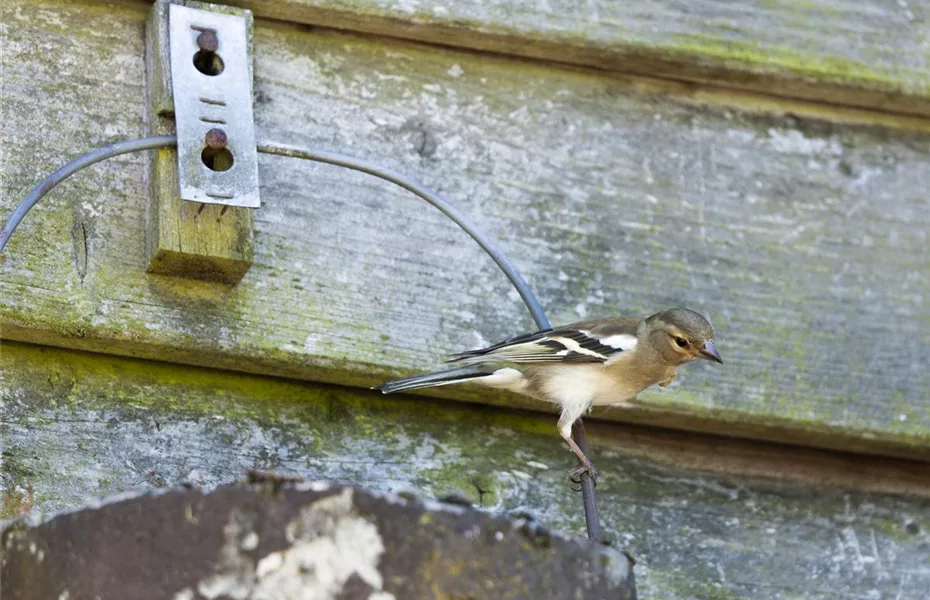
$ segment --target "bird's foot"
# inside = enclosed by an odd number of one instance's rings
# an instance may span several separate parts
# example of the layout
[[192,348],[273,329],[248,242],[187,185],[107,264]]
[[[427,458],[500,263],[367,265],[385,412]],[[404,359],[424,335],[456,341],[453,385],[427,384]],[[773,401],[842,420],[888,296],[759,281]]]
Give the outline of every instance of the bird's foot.
[[668,386],[675,380],[676,376],[677,375],[673,374],[663,381],[658,383],[659,386],[664,388]]
[[570,480],[579,485],[581,482],[582,475],[586,473],[590,476],[592,483],[596,488],[598,476],[598,471],[590,461],[586,459],[584,459],[579,467],[570,472]]

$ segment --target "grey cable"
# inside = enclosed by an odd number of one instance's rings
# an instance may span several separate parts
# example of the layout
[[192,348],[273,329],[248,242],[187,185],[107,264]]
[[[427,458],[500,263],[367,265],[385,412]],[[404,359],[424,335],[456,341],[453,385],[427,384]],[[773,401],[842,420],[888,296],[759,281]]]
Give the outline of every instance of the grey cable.
[[537,299],[521,275],[493,240],[485,234],[480,229],[469,217],[428,188],[401,174],[391,170],[363,160],[335,153],[287,146],[266,142],[258,142],[258,152],[311,160],[343,167],[365,173],[393,183],[422,198],[448,216],[476,241],[491,257],[509,279],[520,295],[539,329],[551,329],[550,323]]
[[[539,302],[521,275],[495,242],[483,232],[469,217],[428,188],[401,174],[366,161],[340,154],[281,145],[268,142],[258,143],[258,151],[265,153],[314,161],[339,166],[361,172],[389,181],[413,193],[437,208],[455,222],[479,244],[502,270],[518,292],[539,329],[550,329],[551,325]],[[51,174],[32,190],[16,207],[0,232],[0,253],[4,249],[12,234],[28,213],[45,195],[61,182],[82,169],[108,158],[131,152],[177,146],[176,136],[154,136],[146,138],[115,143],[90,152],[73,160]],[[590,538],[599,541],[599,524],[594,498],[593,483],[586,472],[581,480],[587,529]],[[584,427],[580,418],[575,427],[575,439],[587,454],[587,444]]]
[[[470,218],[429,189],[408,177],[366,161],[335,153],[302,149],[265,142],[257,145],[260,152],[310,160],[340,166],[372,175],[396,184],[424,199],[449,217],[467,233],[486,251],[505,274],[517,290],[540,329],[547,329],[551,326],[539,302],[521,275],[493,240],[486,236]],[[102,160],[130,152],[176,146],[176,136],[155,136],[147,138],[116,143],[98,149],[81,156],[55,171],[33,189],[15,209],[0,232],[0,252],[4,249],[10,237],[29,211],[52,189],[73,174]]]
[[[531,314],[539,329],[550,329],[551,325],[536,297],[520,274],[492,239],[485,235],[471,219],[437,194],[408,177],[383,167],[356,158],[329,152],[305,149],[259,141],[258,148],[260,152],[316,161],[352,169],[386,180],[406,189],[425,200],[444,213],[464,230],[486,251],[502,270],[517,290]],[[581,487],[587,532],[590,540],[600,542],[599,519],[594,492],[594,484],[587,472],[581,475]],[[573,429],[573,436],[586,455],[590,452],[582,419],[577,420]]]
[[[588,473],[582,473],[580,483],[587,531],[589,539],[600,543],[599,519],[594,492],[594,483]],[[587,440],[586,432],[582,417],[573,424],[572,432],[572,436],[584,454],[590,457],[590,449]]]
[[138,151],[176,146],[176,136],[154,136],[146,138],[115,143],[90,152],[73,160],[57,170],[47,177],[28,194],[15,208],[0,232],[0,253],[4,249],[12,234],[30,210],[50,191],[60,183],[75,173],[100,161],[123,154]]

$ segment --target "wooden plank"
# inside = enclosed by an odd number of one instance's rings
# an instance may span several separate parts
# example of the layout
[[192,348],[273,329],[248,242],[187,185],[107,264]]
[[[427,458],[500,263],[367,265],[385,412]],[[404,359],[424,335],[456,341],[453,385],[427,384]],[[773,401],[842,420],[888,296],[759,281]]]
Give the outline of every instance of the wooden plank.
[[230,3],[251,8],[257,16],[506,54],[593,67],[619,73],[644,75],[796,98],[909,114],[930,115],[930,84],[925,21],[930,5],[926,0],[893,3],[882,0],[848,0],[724,2],[717,0],[626,2],[578,0],[494,0],[432,0],[426,3],[397,0],[235,0]]
[[[637,409],[596,413],[606,418],[930,459],[930,377],[923,358],[930,353],[929,265],[928,134],[756,113],[714,105],[685,92],[570,70],[259,22],[256,28],[256,119],[264,138],[358,155],[411,175],[458,203],[501,242],[530,280],[555,323],[625,311],[642,313],[681,303],[709,313],[717,327],[725,367],[689,366],[671,388],[644,393]],[[94,167],[52,193],[14,237],[0,269],[0,323],[6,338],[365,387],[401,373],[437,367],[442,355],[512,335],[532,326],[514,293],[489,260],[443,217],[397,189],[355,173],[278,157],[261,157],[264,207],[256,214],[256,263],[236,289],[144,273],[144,156],[125,156]],[[4,36],[3,207],[7,210],[47,170],[105,141],[141,136],[142,7],[12,3]],[[513,397],[447,387],[429,393],[473,401],[545,408]]]
[[251,266],[254,240],[253,228],[254,214],[251,209],[200,204],[182,201],[178,194],[177,152],[174,148],[155,151],[152,156],[149,195],[152,206],[146,213],[148,218],[145,234],[147,240],[146,249],[149,271],[158,274],[214,281],[233,285],[239,282]]
[[[146,211],[146,248],[149,272],[235,284],[240,281],[252,264],[254,236],[253,228],[254,216],[252,209],[185,202],[180,199],[176,149],[161,149],[151,156],[149,178],[149,207]],[[168,47],[168,2],[153,4],[145,25],[146,135],[175,134],[174,109]],[[246,10],[228,8],[229,13],[245,16],[249,33],[253,25],[252,15]],[[185,2],[197,9],[203,3]]]
[[[0,391],[4,461],[0,473],[7,511],[15,511],[31,484],[33,506],[46,512],[84,504],[88,498],[131,489],[175,487],[187,481],[207,489],[241,479],[248,468],[270,469],[382,491],[434,497],[455,493],[496,512],[521,511],[558,530],[580,535],[584,528],[579,495],[569,490],[566,474],[575,462],[545,416],[470,405],[385,396],[370,392],[4,342],[0,362],[5,381]],[[636,576],[641,597],[670,599],[705,598],[841,599],[871,597],[921,598],[930,585],[926,548],[930,540],[930,483],[925,465],[654,431],[637,427],[607,425],[591,428],[592,445],[602,475],[597,491],[605,531],[637,559]],[[878,491],[877,486],[891,486],[909,497]],[[770,478],[783,468],[792,480]],[[845,487],[823,487],[829,481]]]

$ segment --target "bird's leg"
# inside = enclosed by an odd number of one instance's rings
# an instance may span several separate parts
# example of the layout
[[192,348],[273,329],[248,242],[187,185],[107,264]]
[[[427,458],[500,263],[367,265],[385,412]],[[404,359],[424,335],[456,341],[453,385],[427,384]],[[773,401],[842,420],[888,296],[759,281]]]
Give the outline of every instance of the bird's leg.
[[670,385],[675,379],[676,378],[676,374],[674,373],[671,375],[666,379],[658,384],[661,387],[666,387]]
[[587,472],[591,478],[592,481],[596,486],[598,473],[594,466],[575,441],[572,436],[572,426],[577,419],[584,411],[586,406],[576,415],[564,409],[564,407],[558,423],[558,427],[561,437],[565,440],[569,447],[581,462],[581,466],[570,473],[571,480],[576,483],[580,483],[580,478],[583,473]]
[[580,483],[582,475],[587,472],[592,479],[592,483],[596,486],[597,482],[598,473],[595,467],[570,435],[563,437],[571,449],[581,462],[581,466],[575,469],[570,472],[570,479],[575,483]]

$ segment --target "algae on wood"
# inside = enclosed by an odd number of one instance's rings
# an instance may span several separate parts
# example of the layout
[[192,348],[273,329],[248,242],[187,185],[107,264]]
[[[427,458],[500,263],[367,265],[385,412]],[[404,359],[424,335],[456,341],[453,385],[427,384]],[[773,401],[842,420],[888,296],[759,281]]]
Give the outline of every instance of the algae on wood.
[[233,0],[234,4],[251,8],[257,16],[410,39],[432,43],[593,67],[613,72],[630,73],[762,93],[909,114],[930,115],[930,64],[926,50],[927,34],[925,23],[930,7],[926,0],[891,2],[880,0],[794,0],[743,2],[721,2],[714,0],[627,2],[599,0],[433,0],[425,2],[394,0]]
[[[642,313],[681,304],[709,313],[718,331],[725,367],[688,366],[671,389],[643,394],[639,409],[605,413],[612,418],[923,458],[930,458],[930,307],[930,277],[929,134],[759,115],[702,104],[687,94],[662,95],[636,81],[486,56],[260,22],[255,31],[257,124],[263,138],[357,155],[410,174],[459,204],[496,237],[528,278],[555,323],[620,312]],[[394,375],[436,367],[442,355],[510,336],[533,326],[515,295],[490,260],[445,218],[400,190],[357,173],[278,157],[261,157],[264,207],[256,214],[255,265],[236,288],[148,274],[144,245],[145,157],[124,156],[83,171],[44,200],[13,238],[0,269],[0,323],[5,338],[315,380],[368,386]],[[112,140],[142,136],[143,6],[8,2],[4,38],[3,196],[3,213],[45,173],[74,155]],[[516,404],[512,397],[447,387],[429,393],[469,400]]]
[[[479,406],[385,396],[372,392],[4,342],[0,362],[5,382],[0,394],[0,434],[3,440],[2,493],[10,497],[32,487],[35,508],[52,511],[84,504],[88,498],[133,489],[173,487],[188,482],[207,488],[242,479],[248,468],[269,469],[376,490],[435,496],[457,493],[492,511],[528,513],[554,529],[581,535],[584,523],[578,494],[570,491],[567,473],[576,461],[558,438],[549,417]],[[611,443],[613,427],[591,427],[593,452],[601,475],[597,493],[605,533],[637,559],[636,576],[641,597],[683,600],[690,598],[803,598],[810,600],[861,597],[919,598],[930,585],[926,549],[930,541],[930,496],[925,469],[913,471],[924,482],[911,497],[682,469],[666,461],[676,459],[641,446],[648,432],[627,436],[642,447],[635,456]],[[712,464],[726,440],[688,452]],[[866,467],[862,458],[844,467],[853,473]],[[898,479],[902,470],[889,467],[883,476]],[[772,462],[762,454],[754,459],[763,468]],[[687,444],[673,439],[665,450]],[[831,469],[822,469],[818,477],[829,479]]]

